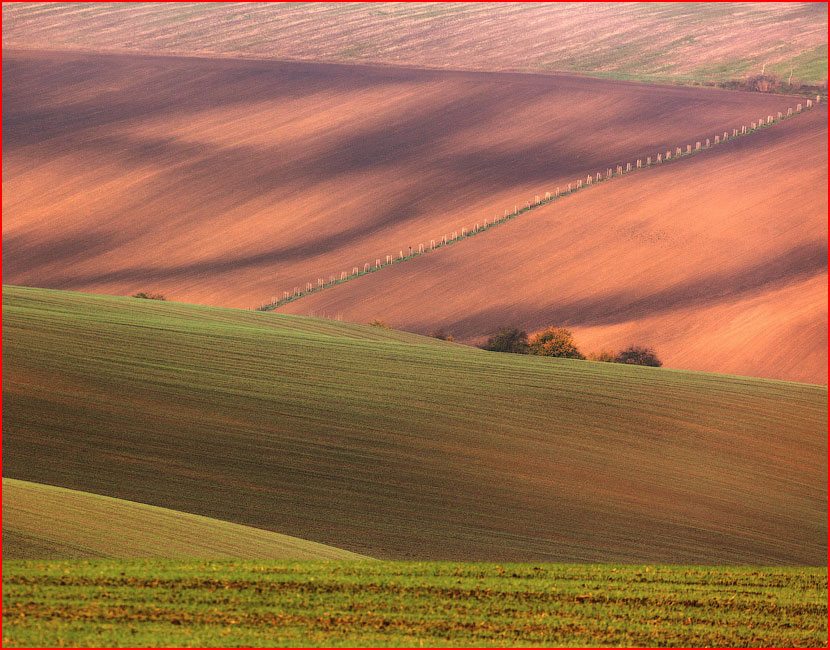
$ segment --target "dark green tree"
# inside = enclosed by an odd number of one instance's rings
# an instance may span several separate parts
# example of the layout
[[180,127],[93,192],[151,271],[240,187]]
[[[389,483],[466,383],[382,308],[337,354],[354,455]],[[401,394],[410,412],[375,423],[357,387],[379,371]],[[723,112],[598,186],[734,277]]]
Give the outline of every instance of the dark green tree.
[[509,328],[503,327],[498,330],[498,332],[489,338],[483,349],[492,351],[523,354],[527,354],[529,350],[527,333],[517,328]]
[[653,349],[649,348],[632,345],[618,353],[615,359],[615,363],[621,363],[657,367],[662,366],[662,362],[657,357]]

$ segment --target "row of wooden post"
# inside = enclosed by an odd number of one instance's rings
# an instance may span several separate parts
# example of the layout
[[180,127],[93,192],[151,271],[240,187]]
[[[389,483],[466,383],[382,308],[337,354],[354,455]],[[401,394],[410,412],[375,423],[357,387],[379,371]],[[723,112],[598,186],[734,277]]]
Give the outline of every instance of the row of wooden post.
[[[477,222],[472,229],[473,234],[486,229],[519,214],[518,204],[515,204],[512,213],[506,208],[501,220],[494,216],[492,223],[485,219],[483,230]],[[762,116],[755,122],[750,123],[750,131],[783,119],[784,115],[779,110],[776,120],[771,113],[765,120]],[[282,300],[301,296],[316,289],[309,281],[303,291],[298,287],[294,287],[293,293],[284,290]],[[456,230],[450,237],[443,235],[439,245],[434,238],[429,242],[429,251],[460,239]],[[536,194],[533,205],[541,205],[563,195],[558,185],[552,195],[550,191],[545,193],[544,200]],[[729,137],[728,131],[724,131],[722,135],[715,135],[713,139],[705,139],[705,148],[727,141]],[[327,284],[322,277],[317,279],[317,290],[338,282],[335,275],[331,275]],[[665,154],[657,153],[655,159],[657,164],[671,160],[673,153],[668,149]],[[344,270],[340,275],[339,283],[361,274],[359,268],[354,266],[350,277]],[[653,161],[651,156],[647,156],[644,164],[642,159],[637,159],[633,166],[637,169],[651,166]],[[583,187],[583,181],[579,179],[573,184],[568,182],[565,194],[571,193]],[[382,266],[380,257],[376,259],[374,269],[379,269],[396,261],[393,255],[386,255],[386,262]],[[616,165],[616,176],[632,172],[632,163],[626,163],[625,168],[621,165]],[[588,175],[584,184],[589,186],[598,181],[604,180],[599,170],[594,176]],[[422,254],[427,250],[422,242],[418,247],[417,253],[413,252],[412,246],[408,246],[408,257]],[[747,126],[742,125],[741,129],[733,128],[731,138],[748,133]],[[788,108],[786,115],[788,117],[803,110],[802,104],[798,103],[795,108]],[[605,177],[606,181],[614,176],[612,168],[607,168]],[[694,151],[700,151],[703,147],[702,141],[695,141]],[[675,157],[683,155],[682,147],[677,146],[674,152]],[[462,226],[461,238],[468,237],[468,229]],[[528,210],[532,208],[532,202],[528,200],[522,211]],[[363,273],[370,273],[370,264],[366,263],[363,268]],[[806,99],[806,108],[810,108],[814,105],[812,99]],[[692,154],[692,144],[686,144],[686,154]],[[404,251],[400,249],[398,261],[406,259]],[[819,103],[821,98],[817,94],[815,104]],[[279,302],[275,299],[271,303],[275,305]]]

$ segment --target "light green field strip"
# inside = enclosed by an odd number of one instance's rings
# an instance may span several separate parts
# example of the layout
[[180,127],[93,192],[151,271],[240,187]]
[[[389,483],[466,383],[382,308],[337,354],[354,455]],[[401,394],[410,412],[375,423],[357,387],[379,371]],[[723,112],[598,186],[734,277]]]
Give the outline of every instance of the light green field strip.
[[532,646],[555,647],[823,647],[827,639],[827,568],[578,565],[391,562],[136,561],[95,560],[66,562],[9,562],[3,566],[3,645],[34,647],[203,647],[373,647]]
[[3,560],[29,558],[177,558],[321,559],[368,559],[362,556],[325,545],[267,531],[200,516],[94,494],[24,481],[3,478]]

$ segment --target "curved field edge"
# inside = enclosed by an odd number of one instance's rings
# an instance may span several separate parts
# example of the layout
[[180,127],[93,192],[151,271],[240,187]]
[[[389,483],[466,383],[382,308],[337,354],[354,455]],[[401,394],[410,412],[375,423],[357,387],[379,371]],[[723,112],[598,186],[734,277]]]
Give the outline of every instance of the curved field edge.
[[284,535],[228,522],[90,493],[12,479],[4,477],[2,481],[3,513],[3,561],[22,559],[96,558],[240,558],[263,559],[370,559],[347,551]]
[[264,528],[380,558],[555,561],[642,561],[674,563],[818,564],[826,560],[826,388],[786,382],[494,353],[400,332],[322,319],[6,286],[4,293],[4,472],[8,477],[63,486]]
[[540,646],[821,647],[827,639],[827,568],[735,567],[518,564],[347,562],[274,562],[108,561],[82,562],[4,562],[3,646],[243,646],[381,646]]

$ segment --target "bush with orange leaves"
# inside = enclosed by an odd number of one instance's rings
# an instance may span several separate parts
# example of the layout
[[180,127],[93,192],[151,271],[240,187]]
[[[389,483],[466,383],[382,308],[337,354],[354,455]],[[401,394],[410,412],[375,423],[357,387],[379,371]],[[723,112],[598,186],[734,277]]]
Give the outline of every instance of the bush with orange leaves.
[[528,341],[530,354],[575,359],[585,359],[584,355],[580,352],[576,346],[571,332],[565,328],[551,326],[544,330],[533,334]]

